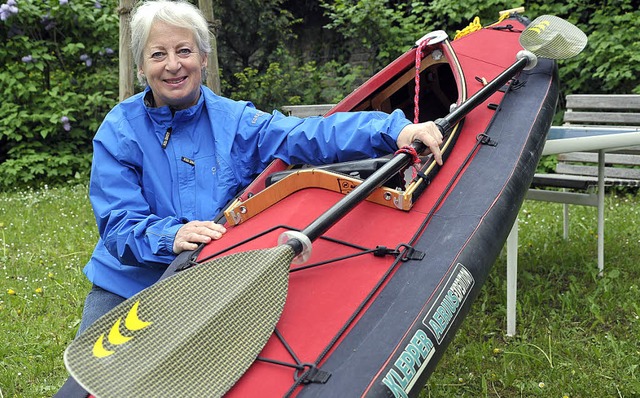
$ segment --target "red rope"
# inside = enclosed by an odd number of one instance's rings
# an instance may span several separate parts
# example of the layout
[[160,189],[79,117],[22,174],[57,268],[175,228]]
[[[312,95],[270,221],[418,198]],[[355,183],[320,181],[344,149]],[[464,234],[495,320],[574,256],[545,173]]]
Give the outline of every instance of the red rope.
[[[427,38],[419,43],[416,49],[415,56],[415,84],[414,107],[414,123],[419,123],[420,105],[419,107],[420,93],[420,72],[422,59],[424,50],[428,45],[430,38]],[[411,150],[405,150],[407,147],[403,147],[396,153],[400,152],[409,153],[413,158],[412,165],[416,165],[420,163],[420,159],[417,153],[413,147],[408,147]],[[413,176],[415,179],[416,173],[415,168],[413,171]]]
[[427,46],[431,38],[427,38],[419,43],[415,53],[415,85],[414,108],[414,123],[419,123],[419,106],[420,84],[420,71],[423,51]]
[[412,162],[411,165],[420,164],[421,160],[416,150],[413,146],[407,145],[406,145],[396,150],[395,155],[402,153],[408,154],[412,158]]

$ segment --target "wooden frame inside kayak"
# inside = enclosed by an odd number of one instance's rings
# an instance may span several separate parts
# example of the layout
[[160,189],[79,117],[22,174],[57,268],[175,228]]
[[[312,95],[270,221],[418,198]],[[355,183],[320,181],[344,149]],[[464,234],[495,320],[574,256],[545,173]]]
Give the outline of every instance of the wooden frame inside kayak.
[[[331,167],[320,169],[311,167],[291,170],[289,175],[264,189],[250,195],[238,197],[224,212],[227,221],[234,225],[238,225],[263,211],[279,201],[297,191],[308,188],[322,188],[346,194],[361,183],[361,179],[331,171]],[[433,120],[441,114],[433,111],[444,112],[467,98],[466,85],[460,64],[448,40],[438,43],[425,54],[420,66],[420,93],[421,120]],[[409,57],[404,57],[391,64],[377,75],[386,76],[384,80],[373,78],[365,84],[374,94],[359,98],[360,91],[354,92],[329,112],[327,115],[341,111],[357,111],[378,110],[390,112],[396,109],[403,109],[406,114],[410,114],[415,103],[406,99],[415,97],[406,94],[415,92],[415,68]],[[437,171],[435,162],[428,156],[414,178],[406,186],[395,188],[381,187],[366,199],[371,202],[405,211],[409,210],[429,183],[432,175]],[[461,126],[457,125],[445,138],[442,148],[444,158],[451,151]],[[357,164],[353,165],[353,171],[359,175]],[[387,79],[390,73],[395,75],[395,79]]]

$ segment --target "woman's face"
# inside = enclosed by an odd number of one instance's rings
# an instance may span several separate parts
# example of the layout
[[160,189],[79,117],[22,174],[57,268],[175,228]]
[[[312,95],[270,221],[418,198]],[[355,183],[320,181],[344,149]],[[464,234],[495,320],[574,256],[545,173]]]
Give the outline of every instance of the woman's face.
[[207,66],[207,54],[200,54],[193,34],[189,29],[181,28],[162,22],[155,22],[152,26],[144,51],[144,59],[139,71],[144,75],[153,93],[156,106],[169,106],[175,109],[185,109],[197,103],[200,92],[200,85],[202,81],[202,70]]

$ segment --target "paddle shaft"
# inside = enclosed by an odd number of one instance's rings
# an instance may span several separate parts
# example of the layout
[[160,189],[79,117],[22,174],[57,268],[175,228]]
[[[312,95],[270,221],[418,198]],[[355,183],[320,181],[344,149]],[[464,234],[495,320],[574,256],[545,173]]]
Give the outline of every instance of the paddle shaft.
[[[406,153],[398,153],[379,169],[304,229],[301,233],[313,241],[323,234],[361,202],[393,176],[409,166],[412,159],[411,155]],[[527,66],[530,60],[524,57],[518,60],[475,94],[445,117],[434,121],[444,136],[452,130],[454,125],[460,121],[472,110],[482,103],[508,82],[517,73]],[[296,239],[291,239],[287,244],[291,245],[296,253],[301,254],[304,245]],[[415,141],[411,144],[417,152],[421,153],[427,148],[421,141]]]
[[[529,52],[530,56],[524,55],[520,57],[508,68],[496,77],[480,90],[466,101],[460,105],[446,116],[435,121],[444,136],[448,134],[454,125],[461,121],[469,112],[481,104],[497,91],[501,88],[519,72],[527,66],[531,60],[536,58]],[[414,141],[414,146],[419,153],[427,149],[422,142],[417,143],[422,147],[417,147]]]

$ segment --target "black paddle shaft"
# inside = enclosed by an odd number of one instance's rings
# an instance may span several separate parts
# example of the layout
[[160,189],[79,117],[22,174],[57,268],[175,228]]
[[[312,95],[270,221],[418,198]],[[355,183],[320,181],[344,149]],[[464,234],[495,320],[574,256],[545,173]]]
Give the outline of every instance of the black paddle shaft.
[[[468,113],[486,100],[502,87],[518,73],[532,63],[537,61],[534,54],[526,52],[522,52],[518,54],[518,59],[508,68],[490,82],[470,98],[444,117],[435,121],[443,135],[447,135],[451,131],[452,127],[463,119]],[[427,149],[422,142],[414,143],[414,146],[419,153]]]
[[[409,166],[412,159],[410,154],[401,152],[397,154],[383,166],[304,229],[301,233],[313,241],[323,234],[356,206],[387,181],[402,170]],[[463,119],[468,113],[487,99],[529,64],[531,58],[525,57],[520,58],[513,64],[456,109],[443,118],[437,119],[435,122],[443,135],[447,135],[457,123]],[[287,242],[294,250],[296,255],[302,253],[304,245],[298,240],[294,238]],[[419,141],[415,141],[411,144],[417,152],[421,153],[426,149],[426,145]]]

